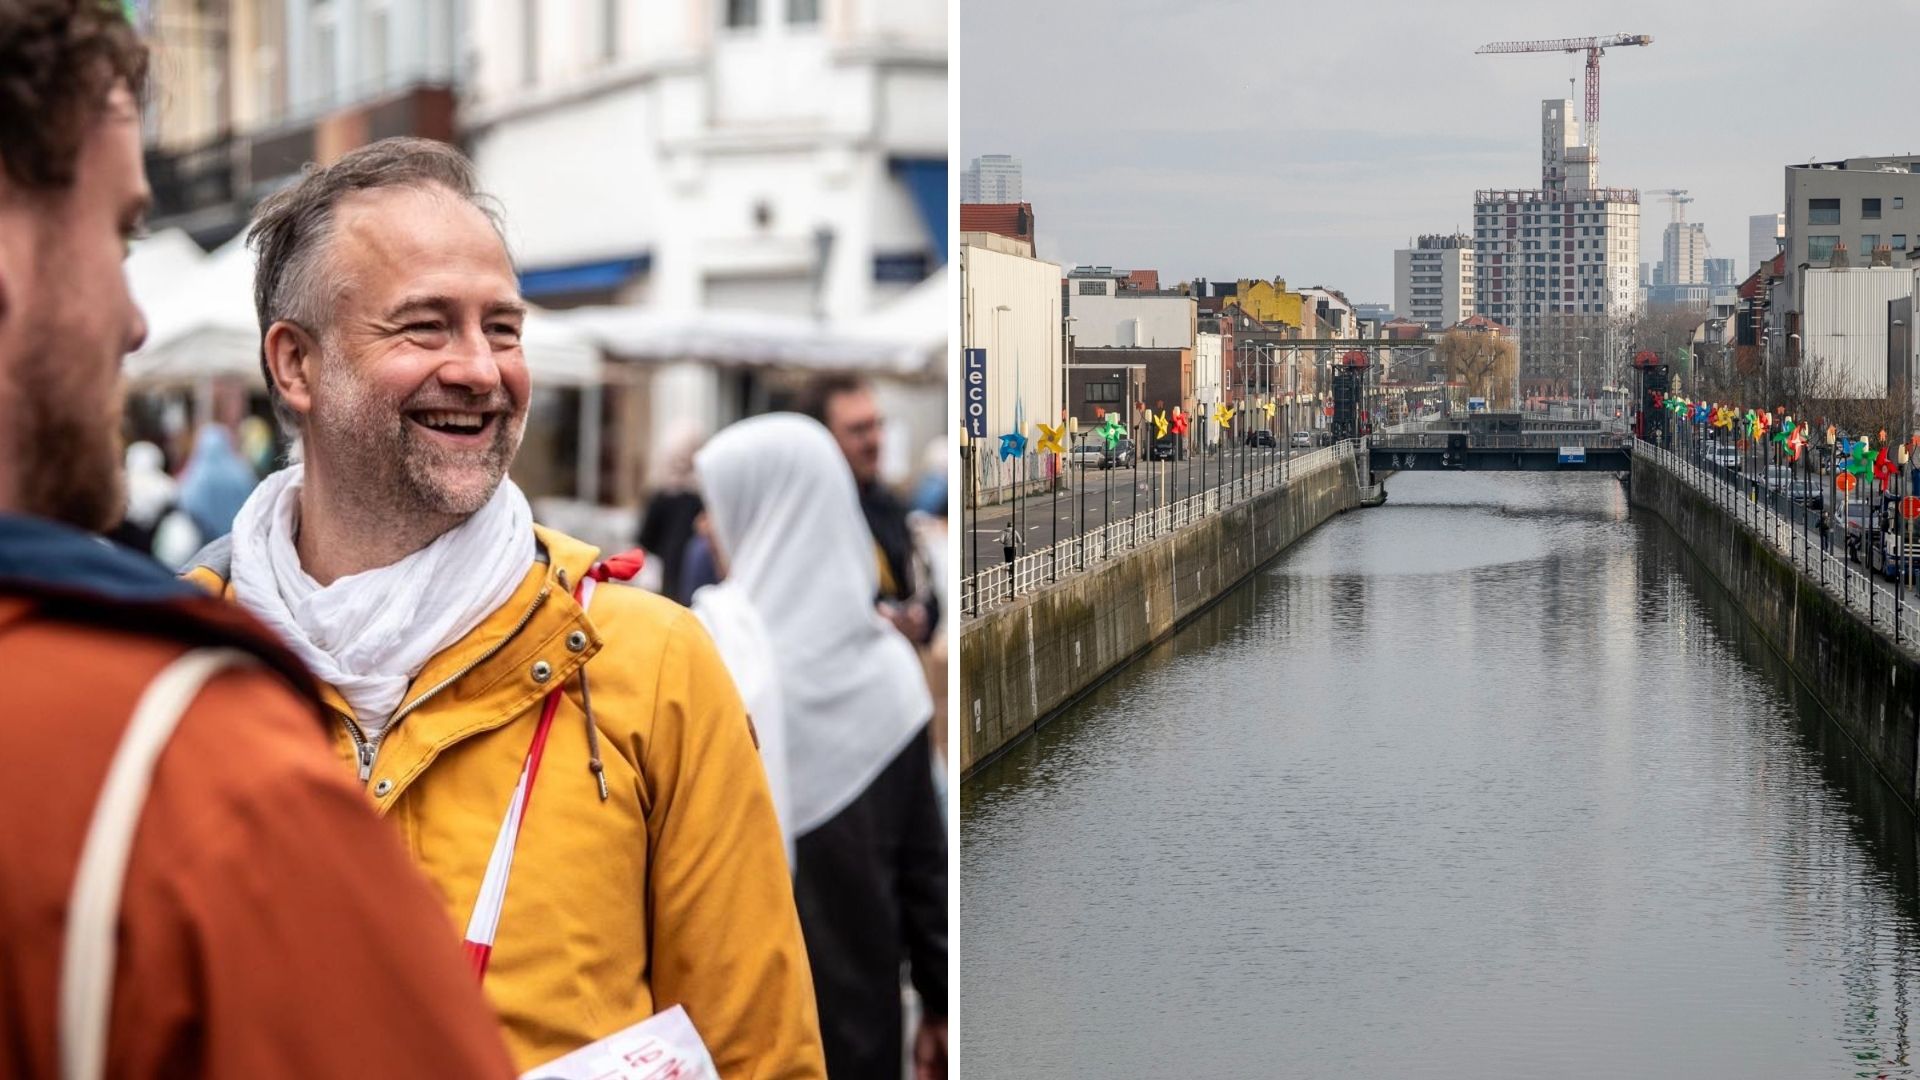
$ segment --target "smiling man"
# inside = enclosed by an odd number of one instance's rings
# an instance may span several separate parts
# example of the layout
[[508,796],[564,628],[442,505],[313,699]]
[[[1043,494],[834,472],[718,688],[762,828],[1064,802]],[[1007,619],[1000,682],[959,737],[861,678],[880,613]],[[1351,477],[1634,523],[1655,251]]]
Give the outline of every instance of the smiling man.
[[282,418],[301,433],[305,460],[264,480],[237,518],[232,536],[201,555],[191,576],[229,594],[279,633],[323,681],[338,750],[444,895],[522,1069],[549,1060],[676,1004],[684,1006],[725,1077],[820,1077],[823,1071],[813,997],[781,840],[747,718],[712,644],[691,612],[638,589],[591,583],[606,576],[595,548],[533,524],[526,498],[506,475],[523,435],[531,383],[519,340],[525,311],[497,221],[460,153],[438,142],[393,138],[356,151],[262,203],[252,228],[264,370]]

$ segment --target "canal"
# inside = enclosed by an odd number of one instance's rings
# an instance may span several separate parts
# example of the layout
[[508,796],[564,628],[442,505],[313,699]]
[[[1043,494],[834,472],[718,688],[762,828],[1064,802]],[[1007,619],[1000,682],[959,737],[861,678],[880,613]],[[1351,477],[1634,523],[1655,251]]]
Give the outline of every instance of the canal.
[[962,1069],[973,1080],[1084,1077],[1908,1077],[1920,947],[1914,821],[1654,517],[1628,507],[1620,483],[1606,476],[1418,473],[1394,477],[1387,507],[1336,517],[1181,632],[970,780],[962,795]]

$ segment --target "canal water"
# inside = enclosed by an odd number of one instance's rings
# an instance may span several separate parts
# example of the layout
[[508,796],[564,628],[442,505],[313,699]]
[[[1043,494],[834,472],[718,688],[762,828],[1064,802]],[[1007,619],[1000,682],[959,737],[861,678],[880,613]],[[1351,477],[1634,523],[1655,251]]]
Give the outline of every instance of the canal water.
[[1913,819],[1655,517],[1630,508],[1616,479],[1594,475],[1412,473],[1391,478],[1388,505],[1333,519],[1177,635],[968,782],[962,798],[962,1069],[971,1080],[1083,1077],[1913,1077],[1913,996],[1920,987],[1920,914]]

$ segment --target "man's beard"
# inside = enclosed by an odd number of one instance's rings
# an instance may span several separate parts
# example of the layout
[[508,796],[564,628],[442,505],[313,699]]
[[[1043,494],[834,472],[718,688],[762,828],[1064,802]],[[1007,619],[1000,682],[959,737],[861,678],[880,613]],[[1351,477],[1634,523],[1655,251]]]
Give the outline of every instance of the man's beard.
[[[322,354],[315,404],[327,403],[309,414],[309,442],[323,442],[327,459],[339,474],[332,479],[371,510],[397,514],[426,514],[464,519],[481,509],[492,498],[518,451],[525,417],[512,415],[512,403],[502,387],[489,396],[476,396],[457,389],[435,386],[418,391],[402,402],[385,399],[351,373],[349,360],[329,347]],[[488,445],[477,452],[455,450],[437,444],[406,416],[409,412],[438,409],[491,410],[496,413]],[[478,469],[478,478],[462,484],[450,476]]]
[[[104,532],[120,524],[125,511],[124,476],[119,450],[122,395],[117,365],[97,365],[77,360],[68,349],[61,349],[48,333],[30,339],[12,376],[18,408],[12,419],[11,456],[16,468],[19,508],[26,513],[66,523],[86,530]],[[104,370],[114,385],[105,394],[81,381]]]

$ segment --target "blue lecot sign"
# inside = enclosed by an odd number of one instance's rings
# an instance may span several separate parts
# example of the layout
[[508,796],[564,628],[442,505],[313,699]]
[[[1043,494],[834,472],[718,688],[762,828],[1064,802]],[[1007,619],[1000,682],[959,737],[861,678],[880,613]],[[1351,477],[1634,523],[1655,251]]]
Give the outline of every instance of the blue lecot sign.
[[987,353],[985,349],[965,349],[964,354],[963,381],[963,404],[967,432],[971,437],[984,438],[987,434],[987,386],[986,363]]

